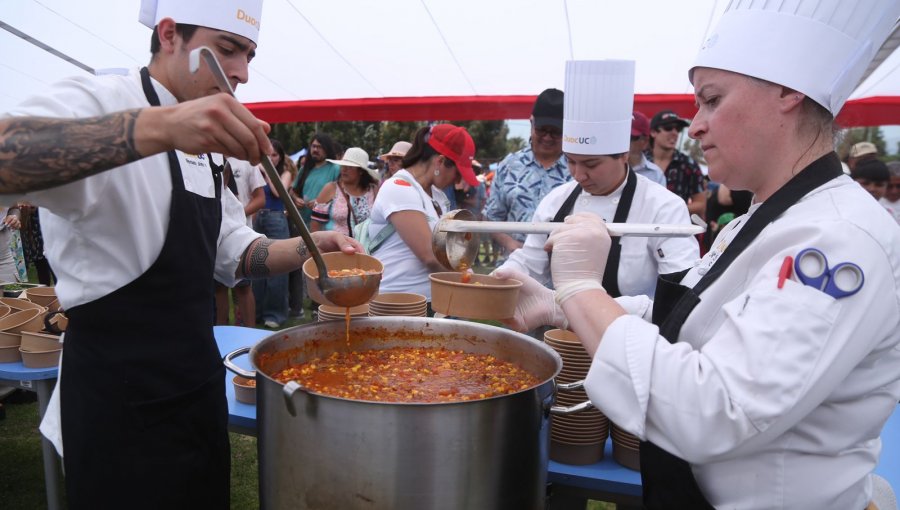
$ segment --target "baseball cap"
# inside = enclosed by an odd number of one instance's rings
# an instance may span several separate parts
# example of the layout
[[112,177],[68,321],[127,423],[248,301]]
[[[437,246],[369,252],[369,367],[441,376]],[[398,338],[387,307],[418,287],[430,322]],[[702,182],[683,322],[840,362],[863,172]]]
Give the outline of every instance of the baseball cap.
[[650,132],[650,126],[649,119],[642,112],[635,110],[632,115],[631,130],[631,136],[649,136]]
[[563,127],[564,105],[564,96],[563,92],[557,89],[551,88],[543,91],[537,98],[533,107],[532,114],[534,121],[534,125],[538,127],[550,125],[562,129]]
[[877,154],[877,148],[872,142],[860,142],[853,145],[850,150],[849,155],[851,157],[857,158],[864,155],[871,154]]
[[475,144],[466,129],[450,124],[437,124],[432,127],[427,142],[433,148],[442,155],[452,160],[456,165],[465,181],[472,186],[477,186],[479,182],[472,167],[475,153]]
[[662,110],[654,115],[650,123],[650,130],[657,130],[660,125],[667,124],[676,123],[681,125],[681,127],[686,127],[690,125],[690,121],[679,117],[676,113],[670,110]]

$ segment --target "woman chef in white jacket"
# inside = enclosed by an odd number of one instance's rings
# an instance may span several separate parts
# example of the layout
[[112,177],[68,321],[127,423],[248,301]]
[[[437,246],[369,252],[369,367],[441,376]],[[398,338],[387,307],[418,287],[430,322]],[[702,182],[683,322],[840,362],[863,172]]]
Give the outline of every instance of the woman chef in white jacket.
[[[631,130],[634,89],[634,61],[606,60],[602,61],[571,61],[566,64],[566,89],[564,119],[563,148],[573,180],[554,189],[541,200],[533,216],[535,222],[560,222],[572,213],[588,212],[615,223],[690,224],[688,210],[683,200],[663,187],[632,171],[627,162]],[[689,268],[699,257],[699,244],[694,237],[645,237],[630,236],[614,238],[604,273],[603,286],[611,296],[653,295],[658,275],[677,272]],[[544,249],[546,234],[530,234],[521,249],[514,251],[494,275],[501,277],[515,277],[511,270],[524,272],[544,284],[550,284],[550,255]]]
[[[588,215],[575,215],[549,237],[556,297],[570,324],[594,359],[585,385],[591,401],[619,426],[640,437],[644,503],[646,508],[807,509],[863,509],[872,493],[871,475],[880,454],[879,432],[900,398],[900,230],[891,217],[843,172],[833,148],[833,119],[900,16],[900,3],[895,0],[792,2],[732,2],[701,50],[690,73],[699,108],[689,134],[700,141],[713,178],[733,189],[752,190],[756,199],[749,213],[731,222],[715,241],[711,252],[681,278],[661,283],[651,313],[655,325],[627,311],[601,289],[602,256],[585,257],[583,253],[604,254],[611,243],[602,222]],[[808,248],[820,250],[831,269],[844,261],[858,265],[865,279],[838,279],[839,288],[858,291],[849,295],[801,280],[793,261]],[[541,288],[533,284],[520,303],[547,317]],[[799,266],[804,275],[816,272],[812,264]]]

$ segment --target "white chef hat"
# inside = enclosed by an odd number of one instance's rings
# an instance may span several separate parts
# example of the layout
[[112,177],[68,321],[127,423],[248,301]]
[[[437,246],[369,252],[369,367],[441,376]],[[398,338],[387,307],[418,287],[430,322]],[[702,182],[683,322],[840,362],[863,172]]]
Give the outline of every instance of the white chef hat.
[[196,25],[225,31],[245,37],[256,43],[258,39],[262,6],[262,0],[141,0],[141,6],[138,20],[147,27],[154,28],[162,18],[170,17],[177,23]]
[[744,74],[791,88],[806,95],[836,116],[856,86],[879,48],[891,33],[900,13],[900,2],[892,0],[731,0],[717,27],[701,48],[689,74],[691,81],[695,67],[716,68]]
[[603,155],[620,154],[629,151],[634,91],[635,62],[628,60],[599,60],[595,61],[566,61],[563,131],[563,151],[583,155]]

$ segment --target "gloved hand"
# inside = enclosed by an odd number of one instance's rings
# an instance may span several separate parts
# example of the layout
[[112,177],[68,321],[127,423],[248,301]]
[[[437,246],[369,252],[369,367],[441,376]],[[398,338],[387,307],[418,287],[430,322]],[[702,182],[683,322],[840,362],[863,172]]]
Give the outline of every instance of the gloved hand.
[[518,302],[512,319],[503,321],[506,325],[518,331],[529,331],[541,326],[551,325],[560,329],[567,329],[568,321],[556,301],[554,292],[524,273],[511,269],[501,267],[493,272],[493,276],[503,279],[514,279],[520,281],[524,284],[520,289]]
[[611,243],[611,239],[601,217],[591,213],[579,213],[567,217],[563,225],[551,233],[545,245],[545,250],[552,252],[551,261],[551,271],[557,294],[557,301],[561,303],[576,294],[585,290],[602,289],[602,281]]

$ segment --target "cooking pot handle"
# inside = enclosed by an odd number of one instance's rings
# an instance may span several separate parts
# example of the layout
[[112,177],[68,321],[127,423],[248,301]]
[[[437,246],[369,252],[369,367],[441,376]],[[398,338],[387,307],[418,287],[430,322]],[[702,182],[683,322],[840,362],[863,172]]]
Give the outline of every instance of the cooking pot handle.
[[551,414],[556,415],[566,415],[573,414],[588,410],[594,408],[593,404],[589,400],[570,407],[560,406],[553,405],[550,410]]
[[238,366],[232,362],[232,359],[241,355],[249,353],[252,347],[242,347],[230,352],[223,358],[223,362],[226,368],[232,372],[247,379],[255,379],[256,375],[256,371],[249,371]]
[[293,395],[298,391],[303,389],[301,385],[295,381],[290,381],[286,383],[283,389],[283,394],[287,410],[292,416],[297,417],[296,408],[293,401]]
[[[560,406],[553,405],[550,409],[550,413],[554,415],[564,415],[573,414],[594,408],[593,404],[589,400],[570,407]],[[584,379],[570,383],[562,384],[557,384],[557,388],[562,391],[569,391],[583,389],[584,385]]]

